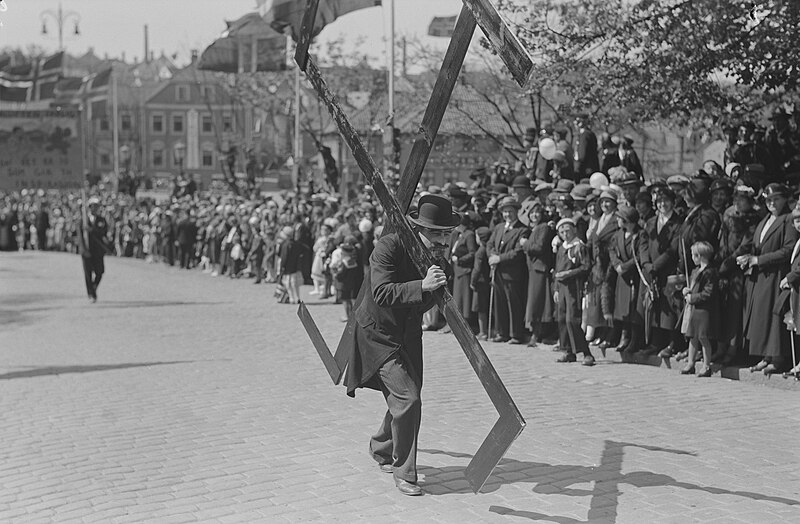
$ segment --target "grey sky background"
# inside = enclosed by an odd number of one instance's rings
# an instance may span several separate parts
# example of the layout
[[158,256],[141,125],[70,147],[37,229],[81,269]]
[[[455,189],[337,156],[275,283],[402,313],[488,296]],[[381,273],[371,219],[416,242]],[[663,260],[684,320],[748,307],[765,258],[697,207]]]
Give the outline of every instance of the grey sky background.
[[[192,49],[202,50],[225,29],[225,20],[232,20],[255,9],[255,0],[60,0],[5,0],[8,10],[0,13],[0,48],[8,46],[24,48],[33,43],[55,53],[58,47],[57,26],[52,16],[45,19],[49,34],[41,35],[43,10],[57,11],[60,2],[64,11],[75,11],[80,17],[80,35],[75,37],[73,18],[69,18],[64,25],[64,46],[71,54],[81,54],[91,47],[97,55],[119,58],[124,52],[126,60],[141,59],[144,53],[143,28],[146,23],[149,27],[150,49],[158,55],[163,51],[169,56],[176,52],[178,65],[187,64]],[[385,57],[385,38],[388,33],[388,7],[373,7],[348,14],[325,28],[319,38],[321,43],[344,35],[352,50],[361,36],[366,39],[358,50],[377,58]],[[421,36],[427,45],[444,50],[448,39],[427,37],[427,28],[433,16],[457,16],[461,6],[461,0],[395,0],[396,20],[396,35]]]

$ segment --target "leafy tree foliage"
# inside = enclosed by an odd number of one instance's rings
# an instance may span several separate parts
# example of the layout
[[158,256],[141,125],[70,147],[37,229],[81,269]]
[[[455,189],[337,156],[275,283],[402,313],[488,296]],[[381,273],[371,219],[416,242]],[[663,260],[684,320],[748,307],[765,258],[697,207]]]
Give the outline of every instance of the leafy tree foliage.
[[618,120],[622,124],[657,121],[680,125],[717,124],[726,119],[761,109],[772,102],[795,100],[800,85],[800,2],[794,0],[586,0],[501,0],[498,7],[512,22],[520,38],[536,59],[531,92],[540,92],[547,86],[558,85],[570,95],[573,111],[588,111],[602,120]]

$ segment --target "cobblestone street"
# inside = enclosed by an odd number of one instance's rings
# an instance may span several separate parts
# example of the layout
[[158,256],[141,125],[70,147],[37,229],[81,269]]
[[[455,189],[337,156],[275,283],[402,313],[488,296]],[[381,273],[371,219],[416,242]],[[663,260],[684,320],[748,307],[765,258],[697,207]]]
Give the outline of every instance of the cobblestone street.
[[[454,522],[656,523],[718,522],[767,523],[800,522],[799,392],[750,383],[682,376],[660,368],[600,360],[595,368],[556,363],[551,349],[488,343],[483,345],[528,424],[479,495],[470,492],[463,470],[498,417],[452,334],[425,333],[425,380],[419,460],[425,497],[404,497],[366,452],[369,438],[381,422],[386,405],[378,392],[363,390],[353,400],[332,383],[297,317],[296,306],[275,304],[272,285],[254,285],[248,278],[234,281],[135,260],[109,257],[96,305],[86,299],[79,256],[53,253],[0,253],[0,403],[4,418],[0,430],[0,522]],[[309,285],[302,292],[329,346],[335,347],[343,326],[343,308],[308,296]]]

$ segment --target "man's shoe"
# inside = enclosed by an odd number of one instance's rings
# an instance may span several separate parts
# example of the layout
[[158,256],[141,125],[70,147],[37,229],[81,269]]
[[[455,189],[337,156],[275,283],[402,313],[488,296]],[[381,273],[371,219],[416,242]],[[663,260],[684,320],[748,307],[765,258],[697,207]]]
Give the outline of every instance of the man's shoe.
[[422,490],[417,484],[409,482],[399,478],[395,478],[395,482],[396,486],[401,493],[405,495],[412,496],[417,496],[422,495]]
[[500,343],[504,343],[509,341],[510,340],[509,337],[505,337],[500,335],[496,335],[492,340],[493,342]]
[[577,359],[575,354],[573,353],[566,353],[556,360],[557,363],[569,363],[576,362]]
[[508,340],[508,343],[514,345],[519,345],[524,344],[524,341],[518,338],[515,337]]
[[584,366],[594,366],[595,364],[595,358],[590,354],[585,354],[581,363]]
[[707,364],[697,375],[697,377],[701,377],[705,378],[710,377],[712,376],[713,370],[711,366]]
[[394,468],[392,464],[391,463],[388,463],[384,464],[380,464],[379,467],[381,472],[388,473],[392,473],[394,472]]

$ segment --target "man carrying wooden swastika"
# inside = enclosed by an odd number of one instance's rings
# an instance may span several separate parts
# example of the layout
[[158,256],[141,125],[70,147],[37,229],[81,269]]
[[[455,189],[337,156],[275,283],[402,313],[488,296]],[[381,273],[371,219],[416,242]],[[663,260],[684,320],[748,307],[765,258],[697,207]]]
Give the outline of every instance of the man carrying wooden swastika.
[[450,201],[440,195],[426,195],[420,198],[418,210],[407,217],[423,244],[437,260],[442,259],[442,266],[432,264],[424,278],[419,274],[397,234],[382,236],[370,257],[370,268],[363,285],[367,287],[363,299],[355,312],[356,325],[346,346],[350,352],[344,380],[348,395],[353,396],[357,388],[364,387],[381,390],[387,402],[388,410],[377,433],[370,440],[370,454],[379,463],[381,471],[393,474],[397,488],[405,495],[422,495],[422,490],[417,484],[416,457],[421,414],[420,392],[422,385],[422,314],[434,304],[433,292],[446,284],[444,255],[447,249],[451,231],[460,223],[459,215],[453,212]]

